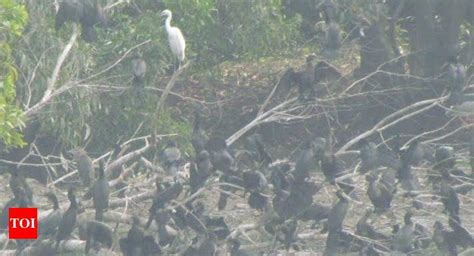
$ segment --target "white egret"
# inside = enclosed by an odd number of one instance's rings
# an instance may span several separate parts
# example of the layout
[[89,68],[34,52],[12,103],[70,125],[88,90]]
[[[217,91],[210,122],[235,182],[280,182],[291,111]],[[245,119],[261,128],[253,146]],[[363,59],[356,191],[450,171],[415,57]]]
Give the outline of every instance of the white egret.
[[181,64],[185,58],[185,40],[181,31],[179,28],[171,26],[172,12],[169,10],[166,10],[162,11],[161,16],[166,16],[165,26],[168,36],[168,38],[170,46],[172,52],[176,57],[179,61],[180,66]]

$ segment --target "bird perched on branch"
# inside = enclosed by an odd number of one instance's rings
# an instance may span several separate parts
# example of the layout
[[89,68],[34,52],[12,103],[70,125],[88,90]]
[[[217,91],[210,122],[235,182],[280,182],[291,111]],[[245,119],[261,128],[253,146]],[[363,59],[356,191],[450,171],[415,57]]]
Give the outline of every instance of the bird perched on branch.
[[400,159],[404,162],[408,164],[413,166],[417,166],[424,160],[426,160],[430,162],[434,162],[434,153],[432,148],[425,144],[422,144],[419,139],[414,139],[409,143],[408,147],[399,151],[400,153]]
[[306,57],[306,62],[301,71],[297,71],[293,68],[290,68],[283,74],[277,87],[277,95],[287,95],[294,86],[298,86],[298,91],[299,95],[298,98],[300,101],[311,100],[315,98],[317,93],[321,91],[324,88],[316,88],[316,85],[323,81],[328,81],[342,78],[342,73],[337,68],[325,61],[318,61],[315,65],[316,56],[315,54],[311,54]]
[[303,71],[296,77],[298,82],[299,101],[300,100],[311,100],[315,98],[314,81],[315,83],[315,75],[313,62],[316,58],[315,54],[310,54],[306,59],[306,64]]
[[455,162],[454,151],[452,147],[445,146],[441,146],[436,149],[435,154],[435,163],[433,168],[441,171],[445,169],[450,170],[454,168],[455,164]]
[[94,207],[96,211],[96,217],[95,215],[96,220],[100,221],[103,219],[103,215],[104,211],[108,208],[109,202],[109,185],[107,179],[105,175],[105,170],[104,163],[101,161],[98,169],[99,177],[89,189],[87,193],[84,195],[84,199],[88,200],[88,199],[92,198]]
[[474,246],[474,240],[471,234],[462,224],[459,215],[451,215],[448,221],[448,223],[451,228],[456,239],[455,243],[460,246],[464,248],[469,248]]
[[444,226],[440,221],[436,221],[434,225],[434,230],[432,239],[435,243],[438,249],[439,250],[445,255],[452,255],[450,256],[458,255],[456,244],[456,238],[454,232],[452,231],[447,230]]
[[56,244],[55,249],[57,253],[57,251],[61,240],[66,240],[71,234],[74,229],[76,223],[76,219],[78,211],[78,205],[76,199],[75,193],[75,189],[74,188],[70,188],[68,192],[68,198],[70,202],[70,206],[69,207],[63,215],[62,217],[56,237]]
[[43,218],[38,219],[38,230],[39,236],[46,237],[52,235],[54,235],[60,223],[62,217],[62,213],[60,208],[59,207],[58,199],[57,198],[55,194],[51,192],[50,192],[46,194],[46,197],[50,200],[53,205],[53,209],[48,215]]
[[154,196],[152,204],[149,211],[149,217],[144,229],[148,229],[159,211],[160,210],[165,207],[167,203],[176,198],[180,195],[183,189],[183,186],[177,179],[174,184],[163,190],[161,189],[161,185],[159,180],[157,180],[156,183],[157,190]]
[[401,252],[408,253],[413,250],[414,236],[414,225],[411,219],[412,215],[412,213],[411,212],[407,212],[404,217],[404,224],[395,234],[392,242],[393,250]]
[[79,23],[83,15],[84,11],[84,6],[82,2],[83,1],[73,0],[65,0],[59,2],[55,19],[55,28],[57,32],[67,20],[72,22]]
[[87,0],[88,1],[83,1],[84,5],[84,11],[83,15],[80,20],[82,29],[82,38],[87,42],[92,42],[97,40],[97,35],[94,26],[99,23],[101,26],[106,27],[108,22],[103,10],[102,6],[95,0],[95,1]]
[[143,58],[141,57],[143,56],[138,55],[137,57],[132,60],[133,72],[134,77],[133,78],[133,85],[142,87],[144,84],[145,77],[147,69],[147,64]]
[[463,65],[458,62],[458,58],[456,56],[452,56],[447,59],[448,69],[448,76],[449,82],[448,89],[450,93],[447,103],[450,105],[459,105],[463,103],[463,99],[464,95],[463,92],[465,85],[465,81],[466,77],[465,68]]
[[342,229],[342,225],[347,213],[349,206],[349,202],[341,190],[339,190],[335,193],[339,200],[338,201],[333,207],[330,212],[328,218],[328,228],[330,232],[340,232]]
[[21,169],[13,169],[15,170],[10,170],[10,174],[11,174],[10,178],[9,183],[10,188],[15,197],[19,197],[19,189],[23,189],[24,192],[26,196],[27,204],[28,205],[33,205],[33,192],[22,173]]
[[229,153],[226,141],[223,138],[215,137],[210,139],[206,145],[206,147],[211,156],[212,163],[215,171],[219,170],[226,174],[233,174],[235,170],[235,162],[234,157]]
[[356,225],[356,234],[360,235],[361,236],[367,237],[374,240],[387,240],[388,236],[375,230],[375,228],[367,222],[368,218],[370,217],[372,213],[372,209],[367,209],[364,214],[359,220]]
[[96,244],[99,244],[105,246],[110,249],[112,245],[113,241],[113,235],[112,230],[109,226],[102,222],[91,220],[82,225],[80,228],[84,229],[86,242],[85,251],[86,255],[88,254],[91,248],[96,247]]
[[247,138],[249,142],[253,145],[256,150],[256,155],[255,159],[258,163],[260,167],[267,168],[273,161],[270,155],[265,148],[263,141],[263,139],[261,135],[257,133],[251,135]]
[[185,58],[185,49],[186,45],[184,37],[180,29],[176,27],[171,26],[172,14],[173,13],[169,10],[166,10],[162,11],[161,16],[166,16],[165,25],[166,31],[168,35],[168,39],[171,50],[173,54],[178,60],[179,62],[180,67]]
[[315,168],[315,161],[314,157],[315,157],[312,144],[311,141],[306,141],[302,146],[301,152],[299,154],[296,161],[295,169],[293,173],[293,176],[296,182],[301,182],[305,180],[307,178],[309,178],[309,174],[311,170]]
[[145,236],[143,229],[141,229],[140,225],[140,221],[138,217],[134,216],[132,218],[132,226],[129,230],[126,237],[120,239],[119,242],[120,248],[124,256],[146,255],[150,255],[150,253],[147,253],[146,244],[151,242],[151,244],[155,244],[155,248],[159,249],[159,245],[154,242],[154,238],[151,237],[151,241],[146,241],[147,239]]
[[369,183],[367,193],[370,200],[374,206],[374,210],[377,212],[384,212],[390,209],[391,202],[393,198],[396,187],[392,189],[388,186],[378,180],[378,176],[370,172],[366,177],[366,179]]
[[82,182],[83,186],[88,187],[90,186],[92,179],[93,166],[91,158],[88,156],[86,151],[82,148],[76,148],[69,151],[72,155],[73,159],[76,164],[79,175]]
[[104,27],[106,27],[108,22],[103,10],[102,6],[96,1],[90,0],[63,0],[59,2],[59,4],[55,19],[55,28],[57,32],[66,21],[69,21],[80,24],[82,28],[82,35],[83,39],[87,42],[91,42],[96,40],[97,38],[96,32],[94,28],[95,24],[100,24]]
[[198,154],[196,158],[195,163],[191,163],[190,170],[190,175],[189,179],[190,187],[190,193],[192,194],[194,193],[203,186],[210,175],[213,167],[210,159],[210,155],[205,149]]
[[25,193],[24,189],[20,187],[19,189],[18,187],[18,193],[4,205],[3,209],[0,215],[0,229],[7,229],[9,224],[9,208],[23,208],[28,207],[28,200]]
[[129,230],[126,237],[120,239],[119,242],[120,248],[123,254],[123,255],[127,256],[136,255],[141,255],[142,253],[142,248],[141,244],[143,241],[144,236],[144,232],[139,226],[140,222],[138,218],[139,217],[133,216],[132,221],[133,221],[132,226]]
[[450,182],[451,176],[448,170],[442,170],[441,173],[442,177],[439,194],[441,197],[441,201],[443,204],[446,213],[450,215],[457,215],[459,214],[460,206],[460,201],[458,197],[457,193],[454,188],[450,185]]
[[334,56],[338,49],[341,47],[342,43],[341,31],[338,24],[334,20],[334,6],[329,0],[324,4],[323,8],[326,26],[327,26],[326,30],[325,45],[327,52],[330,56]]

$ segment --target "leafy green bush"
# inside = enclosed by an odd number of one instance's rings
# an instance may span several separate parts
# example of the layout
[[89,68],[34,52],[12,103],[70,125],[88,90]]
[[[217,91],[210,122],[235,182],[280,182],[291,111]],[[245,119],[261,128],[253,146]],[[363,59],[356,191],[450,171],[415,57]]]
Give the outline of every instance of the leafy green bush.
[[24,145],[22,135],[17,128],[24,126],[22,121],[23,113],[16,105],[15,99],[16,97],[15,84],[18,77],[18,73],[13,60],[11,47],[15,44],[21,35],[24,27],[27,21],[28,15],[24,5],[19,4],[12,0],[0,0],[0,136],[2,143],[8,146],[20,146]]

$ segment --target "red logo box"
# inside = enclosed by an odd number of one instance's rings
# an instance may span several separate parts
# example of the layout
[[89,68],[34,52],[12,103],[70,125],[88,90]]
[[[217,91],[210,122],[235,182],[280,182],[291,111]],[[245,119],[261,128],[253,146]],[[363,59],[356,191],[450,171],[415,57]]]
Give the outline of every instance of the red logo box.
[[37,208],[9,208],[9,239],[37,239],[38,235]]

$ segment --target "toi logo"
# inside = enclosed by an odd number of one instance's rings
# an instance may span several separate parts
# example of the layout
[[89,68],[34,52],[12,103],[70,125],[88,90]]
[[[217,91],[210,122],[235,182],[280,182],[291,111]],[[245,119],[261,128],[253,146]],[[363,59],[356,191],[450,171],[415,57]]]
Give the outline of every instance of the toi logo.
[[37,208],[9,208],[9,239],[37,239],[38,235]]

